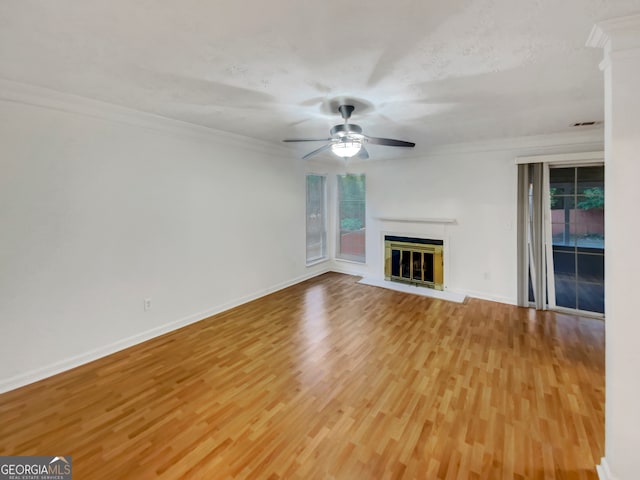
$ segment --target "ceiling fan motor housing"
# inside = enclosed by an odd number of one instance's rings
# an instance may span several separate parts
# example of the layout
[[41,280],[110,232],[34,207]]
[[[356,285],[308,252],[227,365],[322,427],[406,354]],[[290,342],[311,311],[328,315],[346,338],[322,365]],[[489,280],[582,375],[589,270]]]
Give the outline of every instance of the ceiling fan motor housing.
[[359,125],[353,124],[339,124],[331,128],[330,133],[332,136],[343,137],[352,134],[356,134],[361,135],[363,130]]

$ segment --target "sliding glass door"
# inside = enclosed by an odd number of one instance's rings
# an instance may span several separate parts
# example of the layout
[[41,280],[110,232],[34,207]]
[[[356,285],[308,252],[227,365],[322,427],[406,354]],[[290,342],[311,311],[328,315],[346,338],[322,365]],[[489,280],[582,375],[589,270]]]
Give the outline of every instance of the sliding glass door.
[[553,271],[548,277],[549,282],[553,281],[555,293],[555,306],[589,312],[604,313],[604,166],[585,166],[565,168],[549,168],[549,199],[550,214],[548,218],[550,222],[551,244],[550,248],[553,261]]
[[518,300],[519,305],[529,305],[539,309],[555,309],[602,316],[604,312],[604,260],[605,256],[604,239],[604,166],[600,163],[556,163],[542,162],[520,164],[518,182],[518,243],[518,269],[519,273]]

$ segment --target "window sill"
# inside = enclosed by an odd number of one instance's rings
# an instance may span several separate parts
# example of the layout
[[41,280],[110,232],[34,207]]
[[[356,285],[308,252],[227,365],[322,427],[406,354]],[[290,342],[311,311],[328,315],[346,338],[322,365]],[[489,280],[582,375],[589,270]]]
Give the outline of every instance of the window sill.
[[341,262],[359,265],[365,266],[367,265],[366,260],[363,262],[358,261],[354,260],[345,259],[337,257],[334,259],[339,262]]
[[306,267],[310,267],[323,263],[328,262],[330,259],[327,257],[322,257],[324,258],[317,259],[306,263]]

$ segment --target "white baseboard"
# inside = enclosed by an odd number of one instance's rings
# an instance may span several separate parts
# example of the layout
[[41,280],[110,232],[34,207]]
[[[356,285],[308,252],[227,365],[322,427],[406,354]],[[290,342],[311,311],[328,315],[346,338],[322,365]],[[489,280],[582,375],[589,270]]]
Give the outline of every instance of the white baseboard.
[[473,298],[501,303],[511,305],[517,305],[517,300],[510,298],[501,296],[488,294],[472,290],[456,290],[457,292],[468,296]]
[[117,341],[109,344],[51,364],[41,368],[34,369],[0,381],[0,393],[10,391],[77,367],[125,349],[199,321],[235,307],[328,272],[329,268],[317,270],[313,272],[273,286],[198,313],[192,314],[177,320]]
[[607,461],[605,457],[602,457],[600,464],[596,466],[597,473],[600,480],[619,480],[611,472]]
[[339,262],[335,262],[333,266],[330,269],[330,271],[347,275],[365,277],[363,271],[366,271],[364,267],[363,269],[360,264],[354,265],[350,265],[351,262],[341,261]]

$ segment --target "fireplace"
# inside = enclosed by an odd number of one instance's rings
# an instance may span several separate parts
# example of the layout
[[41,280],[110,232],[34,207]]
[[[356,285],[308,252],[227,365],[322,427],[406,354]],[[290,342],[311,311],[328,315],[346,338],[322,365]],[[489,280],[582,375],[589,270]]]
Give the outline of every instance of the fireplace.
[[439,240],[408,237],[390,236],[385,236],[385,279],[400,282],[424,286],[443,291],[443,241]]

